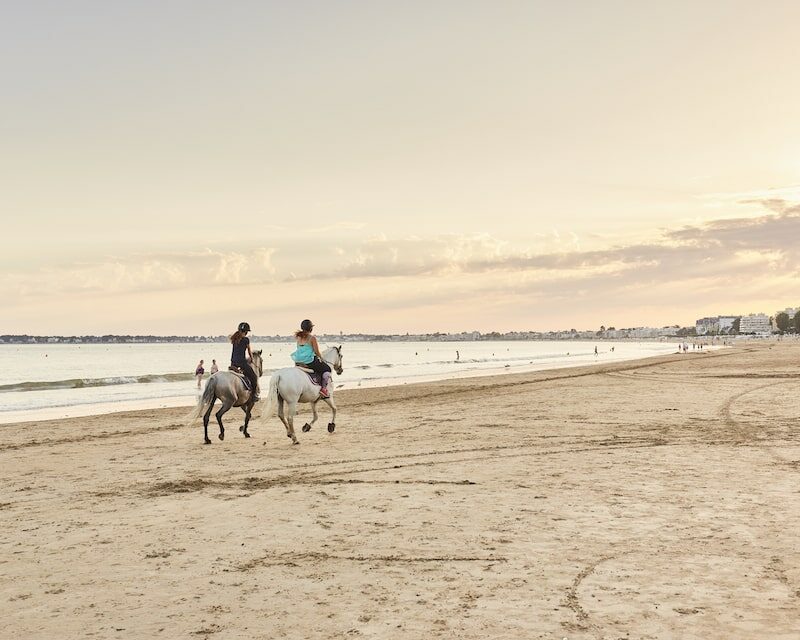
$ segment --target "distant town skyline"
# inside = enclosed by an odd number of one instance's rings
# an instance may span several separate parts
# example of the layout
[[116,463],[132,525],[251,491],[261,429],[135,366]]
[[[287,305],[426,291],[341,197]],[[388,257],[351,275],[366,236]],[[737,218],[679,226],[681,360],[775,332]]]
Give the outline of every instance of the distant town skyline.
[[[518,330],[506,332],[469,330],[428,332],[422,333],[405,332],[397,333],[343,332],[317,333],[321,340],[416,340],[429,341],[519,339],[586,339],[595,338],[608,339],[729,336],[754,334],[785,333],[800,334],[800,306],[780,308],[772,315],[761,313],[719,315],[699,318],[691,325],[670,324],[647,326],[634,325],[626,326],[602,325],[597,329],[579,328],[565,328],[550,330]],[[175,334],[171,335],[145,334],[62,334],[42,335],[20,334],[0,334],[0,344],[33,344],[66,342],[73,343],[116,343],[181,342],[227,342],[228,334]],[[265,340],[292,341],[295,337],[290,333],[250,334],[253,340]],[[780,318],[785,315],[782,328]]]
[[258,334],[287,333],[309,316],[321,332],[420,333],[469,327],[484,332],[608,325],[654,326],[664,320],[690,326],[699,316],[776,309],[800,290],[800,72],[795,49],[800,3],[772,0],[758,5],[738,0],[664,3],[601,2],[405,3],[238,2],[233,5],[86,1],[75,4],[6,3],[0,10],[0,113],[6,126],[0,174],[1,334],[222,334],[246,319]]

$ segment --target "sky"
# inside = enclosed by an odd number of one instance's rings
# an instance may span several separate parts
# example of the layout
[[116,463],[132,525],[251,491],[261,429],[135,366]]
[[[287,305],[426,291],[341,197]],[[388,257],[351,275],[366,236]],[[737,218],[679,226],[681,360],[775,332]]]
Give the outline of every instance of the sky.
[[800,2],[636,1],[235,2],[44,2],[0,4],[0,273],[0,333],[225,335],[246,319],[257,335],[288,334],[307,316],[320,332],[401,333],[688,325],[701,316],[775,311],[800,304],[800,54],[796,42]]

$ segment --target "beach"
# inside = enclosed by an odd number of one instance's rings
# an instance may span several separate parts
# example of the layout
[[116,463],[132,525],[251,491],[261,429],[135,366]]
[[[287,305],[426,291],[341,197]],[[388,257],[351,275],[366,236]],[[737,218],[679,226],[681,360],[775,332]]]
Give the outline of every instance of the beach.
[[334,434],[326,432],[327,408],[310,434],[298,432],[310,411],[304,406],[296,422],[300,446],[292,446],[277,418],[253,420],[247,440],[238,431],[242,413],[234,408],[226,417],[226,437],[203,446],[202,425],[187,426],[185,406],[1,426],[0,450],[0,599],[5,637],[12,638],[651,638],[797,638],[800,624],[800,441],[800,344],[750,343],[733,348],[580,367],[335,392],[339,411]]

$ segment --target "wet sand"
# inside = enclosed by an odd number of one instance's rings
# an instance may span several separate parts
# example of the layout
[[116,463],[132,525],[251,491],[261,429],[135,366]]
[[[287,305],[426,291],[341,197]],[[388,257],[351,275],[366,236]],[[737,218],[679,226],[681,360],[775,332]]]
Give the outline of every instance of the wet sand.
[[202,426],[185,426],[186,409],[153,410],[0,427],[0,609],[7,638],[588,638],[798,638],[800,616],[800,344],[767,344],[592,367],[336,393],[340,411],[335,434],[327,434],[325,408],[319,424],[292,446],[277,418],[253,422],[249,441],[238,432],[242,412],[230,411],[226,440],[202,445]]

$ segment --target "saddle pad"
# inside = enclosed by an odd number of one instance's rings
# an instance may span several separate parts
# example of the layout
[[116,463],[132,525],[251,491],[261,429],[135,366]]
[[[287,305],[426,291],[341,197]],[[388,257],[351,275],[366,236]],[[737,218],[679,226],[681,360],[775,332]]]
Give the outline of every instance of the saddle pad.
[[248,377],[240,372],[229,368],[229,372],[232,373],[241,379],[247,391],[251,391],[251,383]]
[[318,374],[315,373],[314,370],[296,363],[295,368],[306,373],[313,384],[317,386],[321,386],[321,380]]

